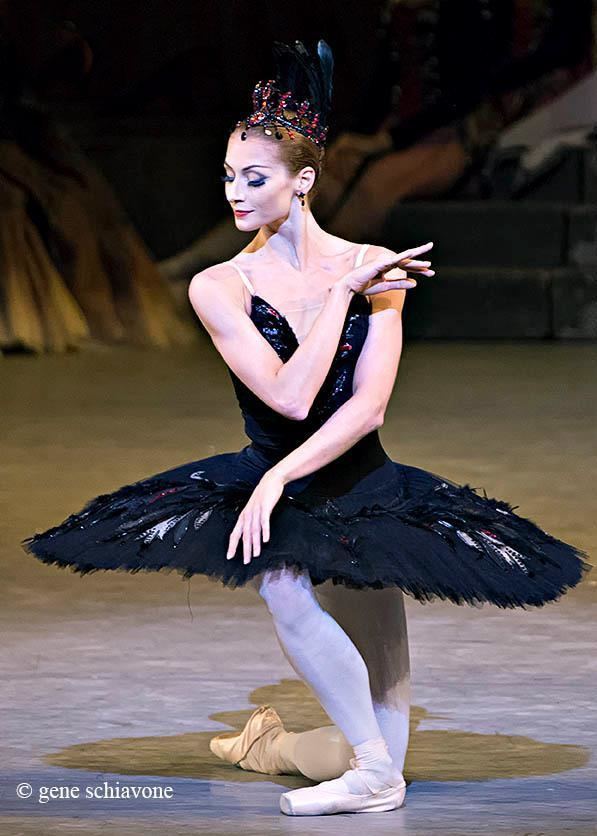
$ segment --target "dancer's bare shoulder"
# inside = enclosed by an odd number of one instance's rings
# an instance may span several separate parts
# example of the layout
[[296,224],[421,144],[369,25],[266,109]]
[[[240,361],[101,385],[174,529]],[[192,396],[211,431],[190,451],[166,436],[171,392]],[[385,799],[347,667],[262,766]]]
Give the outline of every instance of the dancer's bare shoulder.
[[209,267],[192,277],[187,294],[191,304],[210,337],[215,347],[232,373],[260,399],[274,410],[291,419],[303,420],[302,406],[296,403],[296,392],[287,393],[286,388],[278,379],[278,372],[283,363],[276,351],[256,328],[243,306],[244,287],[234,267],[226,262]]
[[248,314],[245,292],[237,270],[227,261],[211,265],[193,276],[188,287],[188,297],[195,311],[205,326],[221,311],[225,314],[226,310],[235,309],[240,313]]

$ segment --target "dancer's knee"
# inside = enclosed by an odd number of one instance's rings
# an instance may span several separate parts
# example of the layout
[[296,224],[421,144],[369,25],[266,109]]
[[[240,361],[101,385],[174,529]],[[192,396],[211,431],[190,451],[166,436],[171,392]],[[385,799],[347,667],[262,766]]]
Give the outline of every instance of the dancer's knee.
[[290,569],[283,569],[269,570],[254,579],[253,586],[264,600],[269,611],[278,623],[292,624],[303,619],[315,607],[319,609],[319,605],[314,594],[311,581],[307,573],[299,573]]

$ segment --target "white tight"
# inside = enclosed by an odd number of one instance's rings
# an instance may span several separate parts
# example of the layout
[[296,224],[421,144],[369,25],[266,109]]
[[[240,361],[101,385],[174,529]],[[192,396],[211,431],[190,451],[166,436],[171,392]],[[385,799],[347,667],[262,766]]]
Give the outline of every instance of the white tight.
[[296,576],[290,568],[265,571],[251,582],[264,600],[273,619],[274,629],[284,655],[297,674],[307,683],[334,724],[292,735],[292,758],[299,772],[314,780],[321,781],[337,777],[350,768],[349,759],[355,755],[352,747],[372,738],[384,737],[396,768],[403,771],[409,734],[410,672],[407,631],[403,595],[399,588],[353,590],[330,581],[313,588],[307,572]]

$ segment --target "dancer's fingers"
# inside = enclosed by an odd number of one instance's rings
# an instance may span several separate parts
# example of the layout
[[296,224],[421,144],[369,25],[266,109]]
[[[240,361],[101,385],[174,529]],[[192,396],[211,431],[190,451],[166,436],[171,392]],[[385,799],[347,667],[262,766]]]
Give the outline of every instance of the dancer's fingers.
[[227,559],[232,559],[236,552],[241,534],[242,530],[242,514],[240,515],[231,533],[229,540],[229,544],[227,552]]
[[249,527],[245,522],[243,526],[243,564],[249,564],[251,557],[251,531]]
[[423,261],[411,259],[407,259],[408,263],[409,270],[415,268],[415,267],[420,268],[425,268],[430,267],[432,261]]
[[256,512],[252,512],[250,527],[252,544],[253,554],[254,558],[260,554],[261,546],[261,527],[260,514]]
[[389,263],[416,259],[417,256],[429,250],[434,246],[433,242],[429,242],[420,246],[407,249],[398,253],[390,252],[380,257],[379,261],[382,263],[391,262]]
[[264,514],[262,518],[262,538],[264,543],[269,541],[270,535],[270,514]]
[[411,258],[421,253],[426,252],[434,246],[433,242],[427,242],[427,243],[418,247],[411,248],[405,251],[401,255],[404,257],[409,257]]
[[406,279],[399,279],[392,281],[385,282],[383,281],[370,288],[364,292],[364,295],[369,296],[373,296],[388,291],[400,289],[408,290],[417,286],[417,282],[413,279],[408,278]]

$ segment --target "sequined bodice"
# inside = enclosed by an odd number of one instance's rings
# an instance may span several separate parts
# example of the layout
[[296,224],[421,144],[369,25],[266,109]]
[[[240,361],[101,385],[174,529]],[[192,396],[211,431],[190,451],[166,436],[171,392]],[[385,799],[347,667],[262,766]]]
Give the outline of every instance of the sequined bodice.
[[[229,369],[230,374],[245,423],[245,433],[258,447],[287,451],[294,448],[321,426],[352,394],[353,377],[358,357],[366,339],[371,308],[369,298],[356,292],[351,299],[336,352],[328,373],[314,401],[307,417],[303,421],[290,420],[274,410],[262,401]],[[285,316],[278,311],[263,298],[255,294],[252,299],[250,316],[259,331],[274,349],[283,362],[287,362],[300,345],[297,337]]]

